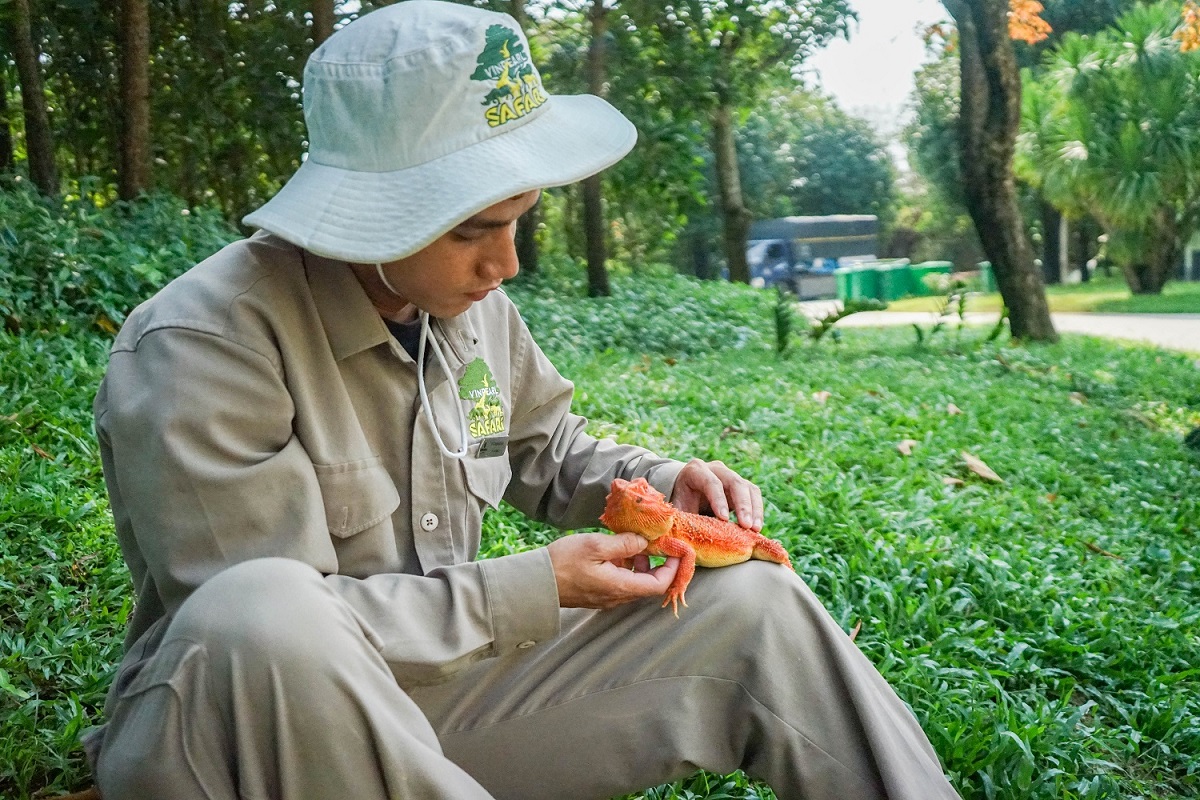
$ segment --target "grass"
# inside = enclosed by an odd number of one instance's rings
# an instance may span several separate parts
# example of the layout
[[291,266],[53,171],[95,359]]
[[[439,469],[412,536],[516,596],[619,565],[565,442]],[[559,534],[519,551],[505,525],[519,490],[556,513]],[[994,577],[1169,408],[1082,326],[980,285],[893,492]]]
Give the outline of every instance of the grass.
[[[789,358],[776,357],[770,339],[771,297],[664,280],[618,286],[618,301],[570,300],[539,283],[513,291],[559,368],[576,380],[576,402],[596,432],[681,457],[720,458],[760,483],[768,500],[767,531],[786,544],[802,574],[845,630],[863,622],[857,642],[919,716],[955,785],[966,799],[1185,798],[1200,795],[1200,458],[1183,444],[1184,434],[1200,425],[1200,372],[1192,359],[1177,354],[1068,336],[1055,346],[1021,349],[982,342],[981,331],[915,348],[911,330],[846,330],[838,341],[794,345]],[[90,402],[105,360],[102,336],[0,335],[0,741],[0,797],[24,798],[76,788],[88,782],[76,736],[95,720],[117,655],[131,591],[113,537],[90,425]],[[701,775],[629,797],[656,800],[771,797],[770,790],[743,776]],[[487,517],[483,552],[492,555],[543,545],[553,533],[505,507]],[[1005,481],[988,483],[967,470],[963,450],[984,459]],[[896,450],[903,438],[918,442],[910,457]]]
[[[1169,281],[1160,295],[1132,295],[1121,278],[1096,277],[1087,284],[1057,285],[1047,287],[1047,299],[1052,312],[1068,313],[1073,312],[1123,313],[1177,313],[1200,314],[1200,282]],[[920,297],[889,302],[888,311],[935,311],[936,297]],[[969,310],[998,312],[1001,307],[1000,294],[973,294]]]

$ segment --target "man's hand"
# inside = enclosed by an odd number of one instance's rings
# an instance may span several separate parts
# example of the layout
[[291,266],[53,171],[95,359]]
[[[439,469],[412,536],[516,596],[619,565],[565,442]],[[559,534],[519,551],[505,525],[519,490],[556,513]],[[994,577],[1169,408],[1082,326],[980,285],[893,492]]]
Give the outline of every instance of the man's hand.
[[669,501],[679,510],[694,513],[703,513],[709,509],[715,517],[725,520],[729,520],[731,504],[736,513],[738,525],[757,532],[763,527],[763,503],[761,491],[756,485],[740,476],[720,461],[704,462],[698,459],[691,459],[679,473]]
[[648,543],[643,537],[632,533],[603,534],[597,533],[571,534],[554,541],[547,546],[555,574],[561,607],[610,608],[638,599],[663,595],[675,576],[679,559],[670,558],[661,566],[650,570],[648,558],[639,555]]

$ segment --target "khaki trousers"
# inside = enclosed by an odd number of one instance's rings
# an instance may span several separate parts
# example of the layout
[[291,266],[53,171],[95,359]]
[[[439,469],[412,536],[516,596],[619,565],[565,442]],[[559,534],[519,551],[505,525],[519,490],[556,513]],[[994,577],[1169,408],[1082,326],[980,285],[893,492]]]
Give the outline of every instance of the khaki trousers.
[[701,767],[725,774],[738,768],[769,783],[781,799],[956,798],[929,744],[909,711],[797,576],[780,565],[758,562],[698,572],[679,620],[652,599],[607,611],[564,610],[560,636],[511,656],[481,660],[438,686],[407,686],[382,656],[387,647],[309,566],[283,559],[262,559],[234,566],[205,583],[180,608],[154,658],[117,692],[95,767],[104,800],[337,799],[605,798],[683,777]]

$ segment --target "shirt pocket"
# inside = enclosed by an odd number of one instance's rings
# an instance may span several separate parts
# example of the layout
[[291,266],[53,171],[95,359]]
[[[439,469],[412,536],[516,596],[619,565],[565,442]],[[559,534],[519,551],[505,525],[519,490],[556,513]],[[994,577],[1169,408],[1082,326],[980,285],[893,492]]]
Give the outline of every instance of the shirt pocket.
[[389,518],[400,504],[400,498],[394,483],[378,457],[333,465],[314,465],[324,504],[328,528],[333,537],[344,538],[355,535]]
[[469,454],[461,462],[468,492],[492,508],[498,508],[512,476],[512,469],[507,457],[474,458]]

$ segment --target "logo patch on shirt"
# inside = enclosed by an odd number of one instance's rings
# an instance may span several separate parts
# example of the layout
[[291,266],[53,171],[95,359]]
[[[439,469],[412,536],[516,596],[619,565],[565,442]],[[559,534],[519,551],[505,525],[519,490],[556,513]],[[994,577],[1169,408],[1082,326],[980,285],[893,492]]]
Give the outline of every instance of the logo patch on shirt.
[[471,76],[472,80],[484,82],[493,87],[485,96],[482,105],[487,106],[484,115],[489,127],[497,127],[528,114],[546,102],[547,97],[527,51],[517,32],[507,26],[498,24],[489,27],[486,32],[484,49],[477,58],[477,68]]
[[500,393],[489,367],[482,358],[475,358],[467,367],[459,382],[459,397],[472,403],[467,414],[469,434],[474,438],[482,438],[502,433],[506,430]]

